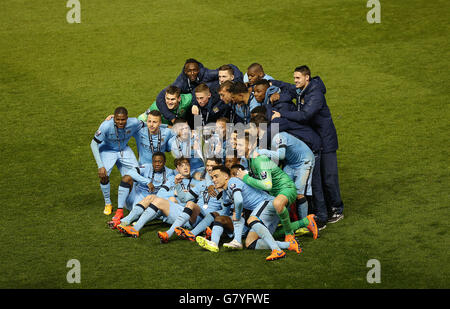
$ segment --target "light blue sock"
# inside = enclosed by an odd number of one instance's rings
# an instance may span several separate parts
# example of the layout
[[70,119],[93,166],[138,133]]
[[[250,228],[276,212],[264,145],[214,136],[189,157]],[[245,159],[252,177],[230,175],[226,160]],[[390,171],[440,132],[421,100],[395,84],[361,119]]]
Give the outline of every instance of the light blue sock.
[[[262,239],[258,239],[255,246],[255,250],[264,249],[271,249],[269,245]],[[281,249],[288,249],[289,247],[289,242],[285,242],[277,241],[276,242]]]
[[130,191],[130,185],[127,183],[121,182],[118,188],[118,209],[123,209],[126,204],[126,201]]
[[239,221],[233,221],[234,233],[234,240],[235,240],[242,244],[242,234],[245,224],[245,219],[241,217]]
[[136,204],[127,216],[121,219],[121,223],[124,224],[128,225],[132,223],[134,221],[139,218],[140,215],[144,212],[144,208],[140,204]]
[[250,226],[253,231],[257,233],[260,238],[265,241],[270,248],[271,249],[281,250],[277,243],[274,239],[269,230],[259,221],[253,221]]
[[[183,211],[175,220],[174,222],[169,229],[169,230],[166,231],[170,238],[173,235],[175,227],[179,227],[184,225],[190,218],[190,214],[186,213],[188,212]],[[185,208],[185,210],[187,209],[189,208]]]
[[297,200],[297,207],[298,211],[299,219],[301,219],[305,218],[308,214],[308,203],[306,198],[301,198],[303,199]]
[[[134,226],[134,228],[138,231],[148,222],[156,218],[157,214],[158,214],[158,210],[157,208],[153,206],[154,207],[148,207],[142,214],[139,219]],[[135,208],[134,206],[133,210]]]
[[222,224],[216,222],[213,227],[212,229],[211,240],[212,241],[218,245],[222,234],[224,229],[223,228]]
[[204,219],[199,222],[195,228],[191,230],[191,234],[192,233],[196,236],[202,232],[206,230],[207,227],[211,225],[211,224],[214,220],[214,218],[209,212],[204,218]]
[[102,191],[105,202],[105,205],[110,204],[112,204],[110,197],[110,182],[106,183],[108,184],[104,184],[100,183],[101,191]]

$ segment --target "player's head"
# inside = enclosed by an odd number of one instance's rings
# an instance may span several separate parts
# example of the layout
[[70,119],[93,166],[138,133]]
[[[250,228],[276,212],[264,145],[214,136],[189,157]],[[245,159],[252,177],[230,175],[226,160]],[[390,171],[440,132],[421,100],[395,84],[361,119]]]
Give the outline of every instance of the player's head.
[[172,110],[177,109],[181,100],[181,89],[175,86],[170,86],[166,88],[165,95],[165,101],[167,106],[169,110]]
[[223,84],[223,82],[228,81],[233,81],[234,79],[234,72],[233,68],[229,65],[222,65],[218,70],[218,76],[219,84]]
[[248,103],[249,95],[250,95],[249,88],[242,82],[234,82],[232,87],[230,87],[230,91],[232,96],[232,100],[235,104],[239,104],[239,105]]
[[166,158],[164,153],[162,152],[154,152],[152,156],[152,162],[153,170],[156,172],[161,172],[164,168],[166,162]]
[[239,169],[243,171],[245,170],[244,166],[243,166],[240,164],[233,164],[230,169],[231,177],[237,177],[237,172]]
[[[254,145],[250,145],[250,134],[246,133],[243,138],[238,138],[236,143],[238,152],[238,154],[244,152],[244,156],[247,158]],[[252,140],[257,140],[257,138],[252,138]]]
[[225,189],[231,176],[230,171],[228,168],[222,165],[220,165],[213,167],[213,168],[210,175],[212,179],[215,188],[218,189]]
[[190,128],[186,120],[182,118],[176,118],[173,124],[172,130],[173,128],[173,130],[181,140],[186,140],[190,137],[191,133]]
[[263,78],[265,75],[262,65],[258,63],[253,63],[248,67],[247,72],[247,74],[250,86],[251,85],[252,85],[257,81]]
[[205,83],[201,83],[194,89],[196,99],[199,105],[202,107],[206,106],[208,104],[209,100],[211,97],[211,93],[209,88]]
[[147,126],[151,134],[153,134],[157,133],[162,122],[162,117],[161,113],[157,110],[153,110],[148,114],[146,124],[147,122]]
[[251,112],[251,118],[253,118],[257,116],[258,115],[264,115],[266,114],[266,110],[265,106],[258,106],[254,108]]
[[188,158],[182,157],[174,160],[174,164],[176,168],[176,169],[183,177],[188,178],[190,177],[190,162]]
[[251,123],[255,125],[257,131],[252,133],[254,134],[256,133],[257,135],[261,137],[265,133],[267,129],[268,121],[265,115],[263,114],[259,114],[254,117],[251,118]]
[[239,163],[240,161],[240,160],[237,156],[237,154],[234,155],[236,156],[230,157],[226,157],[225,160],[225,166],[229,169],[231,169],[232,166]]
[[128,117],[128,112],[126,108],[121,106],[119,107],[117,107],[114,112],[114,122],[117,127],[123,129],[126,125]]
[[222,160],[219,158],[209,158],[206,160],[205,167],[206,171],[211,175],[212,169],[216,166],[218,166],[222,164]]
[[224,117],[222,117],[218,119],[217,118],[216,123],[215,131],[219,136],[224,137],[225,137],[226,133],[226,126],[228,122],[228,118]]
[[265,79],[263,79],[256,81],[254,84],[254,89],[253,87],[254,92],[254,96],[257,102],[262,103],[264,102],[265,97],[267,89],[270,87],[270,83],[269,81]]
[[228,104],[232,102],[232,95],[230,91],[231,86],[232,88],[233,82],[231,81],[226,81],[221,84],[220,85],[218,91],[220,98],[225,104]]
[[196,80],[200,71],[200,65],[198,61],[194,59],[190,58],[191,59],[187,59],[184,66],[184,73],[189,79],[192,82]]
[[311,72],[308,66],[304,65],[295,68],[294,73],[294,81],[296,88],[303,89],[308,85],[311,79]]

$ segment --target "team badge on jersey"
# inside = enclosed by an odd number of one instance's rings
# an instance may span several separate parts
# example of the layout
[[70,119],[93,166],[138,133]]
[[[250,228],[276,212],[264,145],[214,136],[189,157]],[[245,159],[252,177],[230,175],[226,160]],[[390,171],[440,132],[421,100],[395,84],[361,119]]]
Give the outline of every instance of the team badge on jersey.
[[126,133],[126,134],[130,134],[131,132],[131,130],[127,130]]
[[267,177],[267,172],[264,171],[260,173],[261,177],[261,179],[266,179]]
[[101,131],[99,130],[97,130],[95,134],[95,136],[97,136],[101,135]]
[[214,107],[213,109],[214,113],[218,113],[219,112],[219,108],[218,107]]
[[233,190],[236,186],[236,184],[234,183],[230,185],[230,189]]

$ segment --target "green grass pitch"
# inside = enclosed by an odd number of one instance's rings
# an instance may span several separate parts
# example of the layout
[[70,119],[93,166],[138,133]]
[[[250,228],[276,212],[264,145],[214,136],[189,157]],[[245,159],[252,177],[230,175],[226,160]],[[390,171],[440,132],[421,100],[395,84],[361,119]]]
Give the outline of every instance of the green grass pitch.
[[[112,288],[211,289],[384,288],[449,288],[449,123],[449,43],[448,0],[381,1],[381,23],[369,24],[366,19],[366,0],[282,1],[183,1],[81,0],[81,24],[68,24],[66,1],[31,1],[17,0],[0,2],[0,102],[2,126],[0,133],[1,172],[0,187],[1,215],[0,288],[54,288],[71,289]],[[194,57],[211,69],[231,62],[244,70],[253,62],[261,62],[267,74],[291,83],[294,66],[306,64],[324,80],[328,91],[326,96],[337,128],[340,146],[338,153],[341,189],[345,207],[345,219],[325,229],[319,240],[302,237],[304,251],[300,256],[288,251],[286,259],[269,263],[264,260],[269,251],[251,251],[210,253],[187,241],[175,240],[166,245],[160,244],[155,232],[167,226],[155,222],[144,228],[140,239],[129,239],[107,228],[96,166],[89,145],[99,123],[119,105],[126,105],[131,116],[136,116],[147,108],[160,90],[177,78],[185,59]],[[81,265],[81,284],[67,283],[67,260],[78,259]],[[381,263],[381,283],[368,283],[366,262],[375,258]],[[115,204],[120,176],[116,169],[111,176],[112,199]]]

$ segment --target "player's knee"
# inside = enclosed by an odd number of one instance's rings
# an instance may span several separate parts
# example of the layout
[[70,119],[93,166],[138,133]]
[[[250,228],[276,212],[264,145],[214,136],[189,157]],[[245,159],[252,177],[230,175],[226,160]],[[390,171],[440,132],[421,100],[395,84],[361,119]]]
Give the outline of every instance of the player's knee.
[[186,207],[192,210],[193,210],[195,209],[197,205],[193,202],[192,201],[188,201],[185,206]]
[[226,218],[223,216],[219,216],[215,217],[215,218],[214,222],[217,222],[223,225],[226,224]]
[[297,194],[297,200],[299,200],[305,197],[303,194]]
[[260,221],[259,220],[257,217],[251,216],[247,219],[247,224],[249,225],[256,221]]
[[109,176],[105,176],[105,177],[100,178],[100,183],[104,185],[105,185],[109,183]]
[[121,181],[121,185],[124,184],[128,184],[128,185],[130,188],[133,184],[133,180],[131,176],[127,175],[126,175],[122,177]]

